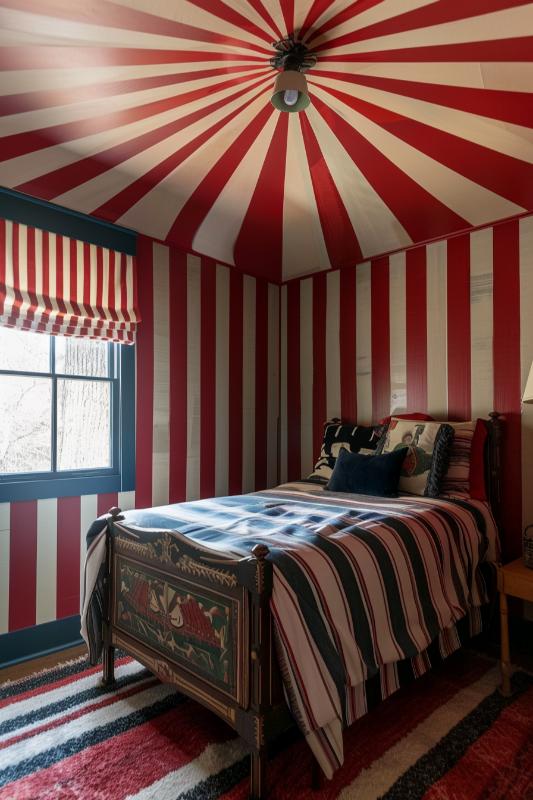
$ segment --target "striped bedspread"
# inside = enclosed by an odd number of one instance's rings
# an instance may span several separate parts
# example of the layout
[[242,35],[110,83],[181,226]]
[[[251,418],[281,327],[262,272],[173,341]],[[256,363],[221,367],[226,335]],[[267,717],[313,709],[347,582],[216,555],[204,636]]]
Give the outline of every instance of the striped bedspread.
[[[483,562],[495,562],[499,556],[497,529],[488,507],[483,502],[412,497],[389,499],[326,492],[322,486],[301,482],[258,493],[199,501],[124,513],[125,525],[143,528],[176,529],[202,544],[237,556],[246,554],[258,541],[268,544],[274,575],[271,603],[280,662],[288,704],[327,776],[343,762],[342,728],[366,713],[365,680],[380,673],[383,697],[398,688],[397,664],[410,658],[415,676],[430,667],[426,649],[437,644],[443,657],[460,646],[455,624],[469,614],[474,629],[481,605],[488,599],[480,567]],[[82,632],[94,657],[100,648],[97,592],[93,592],[105,550],[105,519],[94,524],[89,532],[86,571],[86,595],[82,617]]]

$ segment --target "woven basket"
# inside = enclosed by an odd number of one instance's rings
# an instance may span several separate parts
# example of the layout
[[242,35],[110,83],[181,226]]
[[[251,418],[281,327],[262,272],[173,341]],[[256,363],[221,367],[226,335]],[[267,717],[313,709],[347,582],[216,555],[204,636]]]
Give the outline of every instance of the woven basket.
[[525,528],[523,535],[523,555],[525,566],[533,570],[533,525],[530,525]]

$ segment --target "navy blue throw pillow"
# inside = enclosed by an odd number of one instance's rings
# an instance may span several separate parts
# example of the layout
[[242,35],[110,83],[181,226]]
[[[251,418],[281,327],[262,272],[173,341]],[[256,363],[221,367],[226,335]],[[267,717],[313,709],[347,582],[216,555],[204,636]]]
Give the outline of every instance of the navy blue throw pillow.
[[326,489],[336,492],[345,492],[368,495],[388,497],[397,495],[398,487],[402,465],[407,452],[408,448],[402,448],[386,454],[378,455],[366,455],[358,453],[352,453],[345,449],[340,450],[332,475]]

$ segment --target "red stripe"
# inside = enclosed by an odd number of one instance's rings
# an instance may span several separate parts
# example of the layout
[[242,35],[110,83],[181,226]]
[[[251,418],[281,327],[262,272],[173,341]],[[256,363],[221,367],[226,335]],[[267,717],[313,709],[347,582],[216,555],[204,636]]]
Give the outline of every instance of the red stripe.
[[[315,96],[313,102],[315,107],[329,125],[335,130],[335,134],[350,156],[406,230],[413,241],[417,241],[439,237],[451,232],[470,227],[468,222],[456,214],[395,165],[344,119]],[[357,105],[353,98],[345,93],[327,87],[327,92],[337,97],[351,107]],[[411,208],[424,208],[427,213],[412,216]]]
[[188,316],[187,299],[187,255],[172,247],[169,252],[169,299],[172,323],[169,328],[170,362],[169,360],[170,404],[169,435],[170,446],[169,451],[169,503],[180,502],[186,500],[187,429],[187,320]]
[[381,259],[372,261],[371,266],[371,324],[372,406],[373,420],[377,421],[390,414],[391,399],[390,376],[390,330],[389,307],[389,261],[386,257]]
[[328,253],[330,264],[335,267],[350,266],[363,258],[360,246],[349,216],[320,148],[318,141],[306,115],[300,114],[299,118],[315,197],[322,230]]
[[[246,17],[220,0],[195,0],[195,5],[199,6],[211,14],[230,24],[238,27],[266,41],[270,46],[271,42],[270,34],[258,26]],[[252,47],[252,45],[247,46]]]
[[[224,107],[235,98],[263,83],[265,79],[253,81],[254,76],[245,76],[218,84],[214,91],[248,82],[247,86],[239,89],[233,94],[211,103],[206,103],[199,109],[161,126],[156,126],[151,130],[101,151],[96,155],[86,157],[46,173],[16,186],[17,190],[34,194],[44,199],[51,199],[103,173],[184,129],[218,109]],[[203,92],[198,89],[187,95],[193,99],[203,96]],[[107,201],[106,206],[112,201]]]
[[201,455],[200,462],[200,494],[201,498],[212,497],[215,493],[215,450],[216,428],[215,420],[216,402],[216,266],[213,260],[206,258],[201,259],[201,310],[200,314],[201,328],[201,371],[200,416]]
[[14,70],[58,68],[83,68],[92,69],[98,66],[123,66],[153,64],[174,64],[215,61],[237,61],[252,62],[261,66],[265,65],[265,57],[261,55],[249,55],[245,53],[237,56],[232,53],[211,51],[170,49],[166,50],[143,48],[101,47],[43,46],[38,47],[16,46],[0,47],[0,70],[7,71]]
[[356,423],[357,419],[356,342],[356,270],[353,268],[340,271],[340,309],[339,332],[341,373],[340,377],[341,383],[341,415],[343,420]]
[[209,171],[188,199],[177,216],[167,235],[168,240],[178,237],[184,248],[191,249],[195,235],[198,228],[222,190],[246,155],[248,151],[263,129],[275,109],[268,103],[240,133],[238,137],[231,143],[223,155]]
[[256,321],[255,342],[256,346],[255,355],[255,489],[261,490],[267,487],[267,436],[268,414],[268,378],[269,374],[268,353],[268,285],[266,281],[259,280],[255,281],[256,289]]
[[294,33],[295,27],[295,17],[294,0],[279,0],[279,4],[282,11],[285,24],[285,29],[287,35]]
[[[24,501],[10,504],[10,550],[9,573],[9,631],[35,625],[36,620],[36,578],[37,556],[37,501]],[[79,565],[77,574],[79,582]]]
[[319,18],[331,5],[331,0],[314,0],[313,4],[303,25],[301,30],[313,29],[308,43],[310,47],[312,42],[328,30],[336,27],[345,22],[353,19],[363,12],[382,2],[382,0],[356,0],[336,14],[317,27],[313,27],[315,23]]
[[413,412],[427,412],[427,328],[426,309],[427,305],[426,292],[426,247],[420,247],[406,251],[406,366],[407,388],[407,410]]
[[100,516],[108,513],[111,508],[118,506],[118,495],[115,491],[115,493],[109,493],[101,494],[97,496],[97,512],[98,516]]
[[506,558],[516,558],[521,552],[522,507],[521,458],[521,372],[520,349],[520,282],[519,259],[519,224],[517,220],[493,227],[493,327],[494,408],[505,415],[505,435],[502,442],[502,503],[505,513],[502,520],[504,532],[502,539]]
[[326,372],[326,318],[327,286],[326,273],[323,272],[312,277],[313,351],[313,393],[312,397],[313,403],[313,458],[315,462],[320,453],[324,429],[323,427],[327,417]]
[[[521,160],[475,143],[432,126],[424,124],[398,113],[357,98],[353,98],[352,107],[383,128],[427,155],[477,183],[526,208],[530,207],[533,200],[533,166]],[[374,79],[368,76],[353,76],[342,73],[321,71],[321,75],[356,83],[373,85]],[[491,98],[489,108],[508,108],[502,97],[498,106],[497,98]],[[529,105],[525,102],[528,96],[524,96],[524,101],[519,105],[530,119]],[[397,81],[391,86],[380,87],[394,92]]]
[[143,321],[139,328],[136,346],[137,362],[136,366],[137,382],[136,415],[136,482],[135,497],[136,507],[150,507],[152,503],[152,461],[153,439],[153,401],[154,367],[153,292],[153,258],[152,241],[146,237],[139,235],[137,245],[138,285],[140,310]]
[[278,39],[282,39],[284,35],[269,12],[267,8],[266,9],[262,1],[263,0],[248,0],[249,5],[251,5],[262,18],[266,23],[269,27],[273,29],[278,37]]
[[[80,582],[79,576],[80,572],[81,502],[79,497],[58,498],[57,505],[57,569],[56,592],[56,614],[58,619],[80,613],[80,598],[79,594]],[[116,494],[115,499],[114,505],[116,505]]]
[[470,298],[470,236],[454,237],[447,242],[447,338],[448,360],[448,417],[452,420],[469,420],[471,416]]
[[280,283],[282,279],[282,258],[283,212],[288,120],[288,114],[280,114],[255,188],[234,246],[234,254],[235,264],[245,269],[250,263],[254,264],[254,275]]
[[287,415],[288,481],[301,479],[301,431],[300,426],[301,418],[300,383],[300,281],[292,281],[287,286]]
[[433,3],[402,14],[396,14],[386,19],[339,36],[328,38],[327,42],[314,48],[318,51],[326,48],[328,52],[334,48],[344,46],[366,40],[417,29],[461,20],[499,10],[515,7],[529,2],[529,0],[494,0],[487,2],[487,0],[470,0],[467,5],[456,3]]
[[[241,106],[210,127],[165,159],[95,210],[93,214],[114,221],[124,214],[129,208],[137,202],[155,185],[159,183],[181,163],[219,131],[244,108],[265,90],[261,89]],[[192,116],[200,118],[205,114],[205,108],[184,118],[186,125],[191,124]],[[212,112],[214,105],[222,107],[228,103],[229,98],[224,98],[211,107]],[[265,78],[246,88],[251,89],[265,82]]]
[[390,50],[352,53],[341,55],[320,55],[320,63],[327,62],[378,62],[395,63],[414,62],[423,64],[425,62],[506,62],[529,62],[533,60],[531,44],[531,37],[525,36],[520,38],[502,39],[488,41],[406,48]]
[[228,490],[230,494],[240,494],[242,490],[242,470],[243,456],[242,452],[243,432],[243,286],[243,275],[235,270],[230,270],[230,305],[229,328],[229,375],[228,398],[230,412],[229,417],[229,454],[228,477]]

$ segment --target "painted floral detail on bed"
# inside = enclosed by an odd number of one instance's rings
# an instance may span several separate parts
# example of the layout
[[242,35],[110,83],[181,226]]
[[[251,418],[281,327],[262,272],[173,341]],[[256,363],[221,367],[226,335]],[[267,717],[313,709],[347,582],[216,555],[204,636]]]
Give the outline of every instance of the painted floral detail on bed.
[[332,475],[339,452],[343,448],[351,452],[358,452],[363,449],[375,451],[383,429],[381,427],[371,426],[367,427],[343,423],[338,419],[325,423],[324,434],[320,455],[311,474],[308,479],[319,482],[329,481]]
[[404,420],[393,417],[378,445],[377,452],[388,453],[407,447],[407,453],[402,467],[398,489],[400,493],[406,493],[434,497],[438,496],[442,479],[447,469],[450,449],[453,441],[454,429],[446,423],[429,422],[413,420]]

